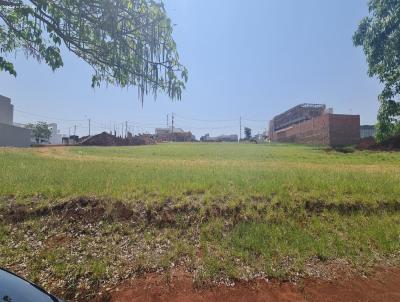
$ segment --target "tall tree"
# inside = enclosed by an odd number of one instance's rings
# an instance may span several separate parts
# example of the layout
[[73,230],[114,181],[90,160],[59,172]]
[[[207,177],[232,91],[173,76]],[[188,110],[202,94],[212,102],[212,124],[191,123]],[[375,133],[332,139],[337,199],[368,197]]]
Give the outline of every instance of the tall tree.
[[246,127],[244,129],[245,138],[246,140],[250,140],[251,138],[251,134],[252,130],[250,128]]
[[38,122],[35,124],[29,124],[25,127],[32,130],[32,134],[38,144],[44,141],[48,141],[50,139],[51,135],[51,131],[48,124],[45,122]]
[[166,92],[173,99],[180,99],[187,80],[187,69],[180,64],[175,42],[172,37],[173,27],[160,0],[0,0],[0,69],[16,76],[17,72],[8,57],[18,50],[23,50],[26,55],[45,62],[54,70],[63,66],[61,51],[62,45],[89,64],[93,68],[92,87],[98,86],[103,82],[110,83],[121,87],[138,86],[139,97],[143,103],[143,96],[150,93],[156,96],[158,91]]
[[369,75],[378,77],[380,82],[384,84],[384,88],[381,94],[379,95],[380,107],[378,114],[377,133],[377,137],[380,141],[390,136],[400,133],[400,105],[399,101],[400,89],[400,1],[396,0],[370,0],[368,5],[370,14],[361,21],[358,28],[353,37],[354,46],[362,46],[366,57],[369,69]]

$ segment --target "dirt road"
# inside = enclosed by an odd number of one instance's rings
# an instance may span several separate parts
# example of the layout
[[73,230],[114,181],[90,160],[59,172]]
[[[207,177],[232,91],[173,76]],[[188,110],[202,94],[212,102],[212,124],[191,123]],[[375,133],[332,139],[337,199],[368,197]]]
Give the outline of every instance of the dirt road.
[[400,268],[389,268],[387,269],[380,269],[368,277],[339,278],[333,281],[327,281],[311,279],[303,280],[296,284],[287,282],[283,283],[260,280],[248,283],[240,283],[233,286],[221,286],[207,289],[197,290],[193,288],[192,277],[187,273],[174,272],[170,283],[168,285],[164,276],[151,274],[142,279],[131,281],[96,299],[96,302],[104,301],[119,302],[133,301],[138,302],[154,302],[158,301],[177,302],[196,302],[215,301],[232,302],[247,301],[282,302],[400,302]]

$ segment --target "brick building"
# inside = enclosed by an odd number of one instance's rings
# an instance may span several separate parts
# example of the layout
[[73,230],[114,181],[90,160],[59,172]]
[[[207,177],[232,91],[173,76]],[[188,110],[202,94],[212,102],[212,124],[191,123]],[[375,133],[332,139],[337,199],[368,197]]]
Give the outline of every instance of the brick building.
[[331,110],[326,110],[326,106],[321,104],[301,104],[277,116],[270,122],[269,135],[271,141],[311,144],[322,145],[339,146],[357,144],[360,138],[360,115],[333,114]]

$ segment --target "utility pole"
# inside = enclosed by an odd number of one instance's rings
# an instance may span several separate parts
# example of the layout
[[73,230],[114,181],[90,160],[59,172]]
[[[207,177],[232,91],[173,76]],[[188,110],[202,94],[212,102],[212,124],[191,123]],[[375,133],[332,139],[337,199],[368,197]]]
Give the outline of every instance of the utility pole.
[[89,137],[91,134],[91,121],[89,117],[88,121],[89,127]]
[[172,113],[172,133],[174,133],[174,113]]
[[76,125],[74,125],[74,136],[76,136]]
[[242,137],[242,117],[240,117],[240,129],[239,142],[241,141]]
[[128,121],[126,121],[125,124],[125,131],[126,129],[125,133],[125,137],[128,137]]
[[169,115],[167,113],[167,128],[169,128]]
[[124,124],[122,121],[121,126],[121,136],[123,139],[124,135]]

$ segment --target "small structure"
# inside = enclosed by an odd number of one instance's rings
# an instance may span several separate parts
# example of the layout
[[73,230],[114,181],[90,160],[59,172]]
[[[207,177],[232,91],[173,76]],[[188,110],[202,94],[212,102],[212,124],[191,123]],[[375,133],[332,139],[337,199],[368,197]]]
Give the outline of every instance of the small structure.
[[79,136],[75,135],[72,135],[68,137],[62,137],[62,144],[65,145],[76,145],[79,141]]
[[210,135],[208,133],[206,134],[200,138],[200,141],[205,142],[238,142],[238,135],[234,134],[230,135],[222,135],[215,137],[210,137]]
[[371,137],[376,137],[376,129],[374,125],[361,125],[360,128],[360,137],[361,139]]
[[11,103],[11,99],[4,96],[0,95],[0,146],[7,147],[27,147],[31,145],[31,130],[21,127],[15,125],[13,121],[14,106]]
[[360,115],[333,114],[332,109],[326,110],[326,106],[322,104],[301,104],[275,117],[270,121],[269,134],[270,141],[323,145],[338,146],[358,144],[360,138]]

